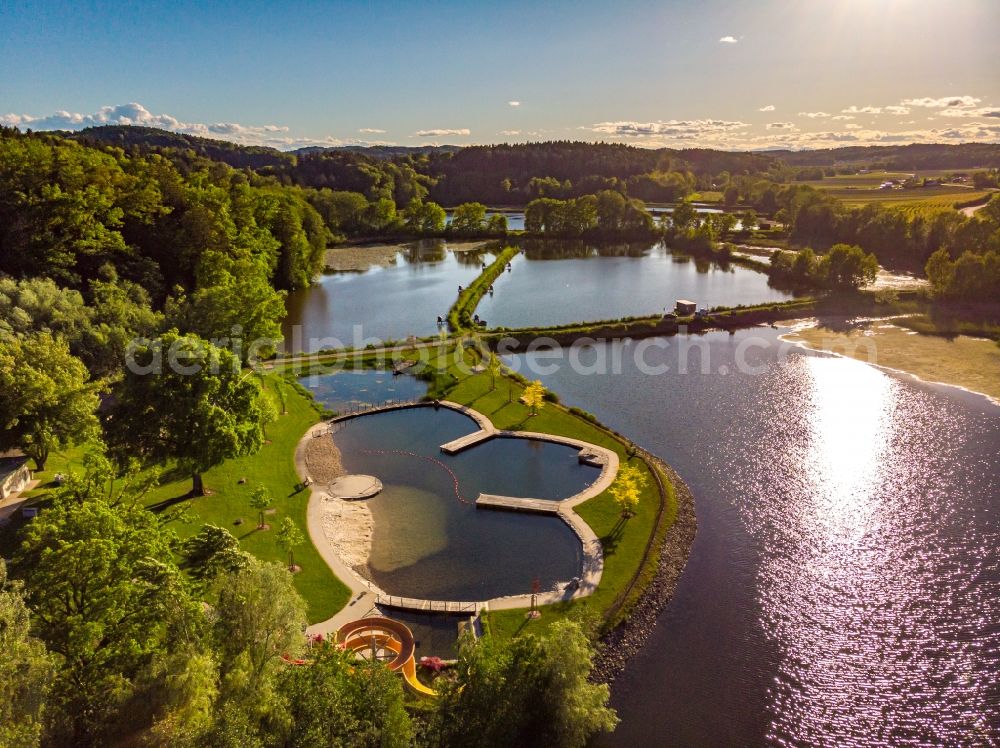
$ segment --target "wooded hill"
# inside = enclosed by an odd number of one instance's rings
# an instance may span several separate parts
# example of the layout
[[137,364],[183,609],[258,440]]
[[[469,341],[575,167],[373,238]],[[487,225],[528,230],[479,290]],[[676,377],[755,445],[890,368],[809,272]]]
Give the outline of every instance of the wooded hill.
[[767,175],[783,182],[790,172],[803,167],[865,166],[902,170],[954,168],[1000,167],[1000,144],[921,145],[844,148],[806,151],[733,152],[707,149],[648,149],[622,144],[561,141],[470,146],[379,146],[309,147],[290,152],[168,132],[147,127],[105,126],[61,135],[92,144],[111,144],[137,154],[156,152],[167,154],[176,162],[187,154],[219,161],[238,169],[250,169],[289,185],[361,192],[371,199],[377,195],[391,197],[401,209],[414,197],[430,199],[447,206],[472,201],[503,205],[522,205],[538,197],[570,198],[612,189],[649,201],[674,201],[694,189],[711,189],[720,175]]

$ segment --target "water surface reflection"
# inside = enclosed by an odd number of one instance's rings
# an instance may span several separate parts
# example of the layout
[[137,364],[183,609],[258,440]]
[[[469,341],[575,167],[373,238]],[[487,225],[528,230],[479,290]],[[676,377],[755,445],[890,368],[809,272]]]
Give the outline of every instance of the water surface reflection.
[[672,373],[654,377],[638,373],[627,354],[621,376],[578,376],[566,367],[543,379],[571,404],[582,405],[677,467],[696,495],[700,530],[673,603],[663,612],[648,644],[616,684],[613,697],[624,723],[603,745],[988,745],[1000,741],[1000,560],[1000,409],[971,394],[886,373],[858,362],[794,349],[780,362],[776,347],[753,350],[754,363],[768,364],[759,377],[737,372],[736,349],[751,335],[777,342],[777,330],[705,335],[711,362],[708,373],[691,366],[687,375],[678,374],[677,346],[647,350],[647,361],[669,364]]

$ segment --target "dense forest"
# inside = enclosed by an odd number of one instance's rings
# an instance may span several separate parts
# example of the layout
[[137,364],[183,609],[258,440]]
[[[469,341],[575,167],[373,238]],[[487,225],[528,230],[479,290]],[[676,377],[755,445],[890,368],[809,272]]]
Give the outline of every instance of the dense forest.
[[768,151],[769,155],[790,166],[806,166],[862,165],[868,168],[882,168],[892,171],[905,171],[943,169],[1000,168],[1000,144],[990,143],[966,143],[953,145],[935,144],[912,144],[892,146],[860,146],[797,151],[781,150]]
[[489,145],[468,147],[442,146],[307,147],[289,153],[262,147],[239,146],[222,141],[139,127],[105,126],[64,135],[84,142],[116,145],[128,150],[185,152],[275,177],[284,184],[360,192],[371,198],[376,195],[393,196],[401,209],[413,195],[450,206],[473,200],[495,205],[523,205],[537,197],[572,198],[610,188],[647,201],[673,201],[697,189],[712,189],[730,175],[767,175],[779,181],[822,177],[824,169],[864,166],[894,170],[1000,168],[1000,145],[985,144],[878,146],[797,151],[731,152],[708,149],[649,149],[610,143],[558,142]]

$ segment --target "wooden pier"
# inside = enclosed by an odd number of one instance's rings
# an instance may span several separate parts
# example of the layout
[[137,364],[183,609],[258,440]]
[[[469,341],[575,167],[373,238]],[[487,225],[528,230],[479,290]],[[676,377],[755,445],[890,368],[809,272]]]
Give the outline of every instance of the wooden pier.
[[559,514],[560,501],[531,498],[523,498],[486,494],[480,494],[475,501],[476,508],[483,508],[544,514]]

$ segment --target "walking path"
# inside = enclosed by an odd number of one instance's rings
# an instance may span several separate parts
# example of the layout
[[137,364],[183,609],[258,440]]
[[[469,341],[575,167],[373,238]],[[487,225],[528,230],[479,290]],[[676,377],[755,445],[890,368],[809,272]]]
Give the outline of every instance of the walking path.
[[[525,438],[562,444],[580,449],[580,461],[602,468],[599,477],[581,492],[564,500],[544,500],[528,498],[500,497],[482,494],[476,499],[477,506],[536,512],[543,503],[547,513],[556,514],[570,527],[580,540],[583,552],[583,567],[579,583],[561,590],[505,596],[483,601],[460,601],[430,600],[389,595],[345,563],[327,540],[323,527],[323,503],[328,497],[328,486],[311,485],[307,514],[307,524],[311,541],[335,575],[351,589],[352,596],[349,604],[332,617],[309,627],[308,634],[331,634],[344,624],[362,617],[378,605],[418,611],[435,611],[473,614],[482,609],[511,609],[531,606],[533,597],[538,605],[544,605],[592,594],[599,584],[603,573],[603,550],[600,540],[589,525],[574,511],[574,507],[600,494],[612,484],[618,472],[619,458],[614,451],[576,439],[537,432],[516,432],[497,429],[488,417],[468,407],[442,400],[438,405],[458,411],[472,418],[480,427],[478,431],[441,446],[442,451],[452,454],[493,438]],[[353,414],[315,425],[302,437],[295,454],[296,471],[303,480],[307,477],[306,448],[310,439],[328,437],[336,422],[376,412],[415,407],[433,407],[432,403],[406,403],[384,406],[359,414]]]

